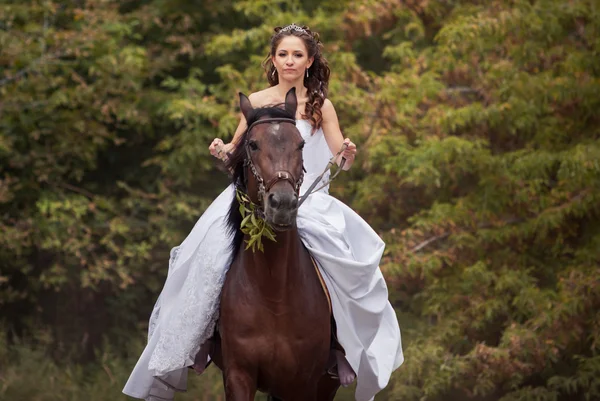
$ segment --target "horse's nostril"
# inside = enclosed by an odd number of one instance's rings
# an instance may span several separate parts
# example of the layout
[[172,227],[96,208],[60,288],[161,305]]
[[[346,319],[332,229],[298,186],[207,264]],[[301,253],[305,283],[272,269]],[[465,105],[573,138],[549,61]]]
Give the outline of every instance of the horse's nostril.
[[276,194],[272,193],[268,196],[269,205],[273,208],[278,208],[278,207],[280,203],[279,197]]
[[296,209],[298,205],[298,197],[296,196],[294,196],[293,200],[292,198],[291,207],[294,209]]

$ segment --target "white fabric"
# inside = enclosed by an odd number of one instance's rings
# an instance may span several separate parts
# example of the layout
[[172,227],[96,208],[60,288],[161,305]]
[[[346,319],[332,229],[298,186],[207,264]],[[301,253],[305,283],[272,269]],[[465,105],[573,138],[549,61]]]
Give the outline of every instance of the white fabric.
[[[339,341],[346,351],[347,360],[357,374],[356,401],[370,400],[388,384],[391,373],[403,363],[403,357],[399,325],[394,311],[388,300],[388,290],[378,265],[384,249],[384,243],[368,224],[346,205],[329,195],[327,186],[308,198],[299,209],[297,223],[301,239],[316,260],[330,293]],[[201,344],[212,334],[218,314],[219,298],[231,254],[229,247],[231,240],[226,231],[225,218],[235,192],[230,184],[215,200],[200,218],[191,232],[181,245],[172,250],[167,279],[150,318],[148,343],[123,390],[124,394],[149,401],[172,400],[176,391],[184,391],[186,387],[187,373]],[[311,136],[311,126],[306,120],[298,120],[297,126],[306,142],[303,154],[306,171],[302,194],[323,170],[332,156],[321,129]]]

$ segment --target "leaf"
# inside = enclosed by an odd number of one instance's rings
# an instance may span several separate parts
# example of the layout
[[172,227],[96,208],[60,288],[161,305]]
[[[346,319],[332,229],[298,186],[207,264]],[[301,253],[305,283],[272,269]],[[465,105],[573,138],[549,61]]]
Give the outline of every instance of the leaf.
[[270,240],[276,242],[275,236],[274,233],[270,227],[266,229],[265,229],[263,233],[263,235],[269,239]]
[[247,214],[243,219],[240,225],[244,229],[250,220],[252,216],[252,214]]

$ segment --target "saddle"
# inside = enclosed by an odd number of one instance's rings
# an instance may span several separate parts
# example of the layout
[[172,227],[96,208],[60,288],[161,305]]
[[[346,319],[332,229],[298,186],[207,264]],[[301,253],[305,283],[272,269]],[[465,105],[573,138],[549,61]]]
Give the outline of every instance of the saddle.
[[[331,337],[330,350],[337,350],[341,351],[346,356],[345,350],[339,342],[337,338],[337,328],[335,320],[333,315],[332,308],[331,297],[317,264],[313,257],[311,257],[312,262],[328,302],[329,309],[331,321]],[[332,352],[329,359],[327,368],[327,372],[332,378],[339,379],[337,372],[337,368],[336,359]]]

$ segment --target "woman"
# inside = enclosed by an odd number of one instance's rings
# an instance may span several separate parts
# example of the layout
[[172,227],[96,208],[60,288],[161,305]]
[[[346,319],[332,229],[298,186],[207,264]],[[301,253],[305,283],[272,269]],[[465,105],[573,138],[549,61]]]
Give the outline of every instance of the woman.
[[[347,353],[336,352],[337,369],[341,384],[347,386],[357,377],[356,400],[371,400],[376,393],[387,385],[390,375],[403,361],[400,332],[395,314],[387,298],[387,287],[378,266],[385,245],[374,231],[352,210],[328,194],[328,185],[310,196],[298,211],[297,224],[302,241],[316,261],[330,292],[338,339]],[[231,255],[231,240],[225,224],[226,214],[235,191],[230,185],[202,215],[191,232],[181,245],[172,250],[167,280],[150,318],[148,343],[123,391],[130,396],[153,401],[173,399],[174,391],[186,390],[187,367],[193,367],[197,373],[202,373],[208,359],[208,341],[212,335],[218,315],[219,297]],[[347,138],[343,138],[333,104],[327,98],[330,71],[317,34],[293,24],[276,30],[271,40],[271,52],[264,62],[270,87],[249,96],[254,107],[283,103],[284,95],[294,86],[298,100],[297,127],[306,142],[303,153],[306,172],[301,193],[320,175],[329,160],[345,143],[348,148],[339,156],[346,158],[345,169],[352,167],[357,147]],[[228,144],[217,138],[208,147],[213,156],[223,159],[232,151],[247,126],[243,115],[232,142]]]

